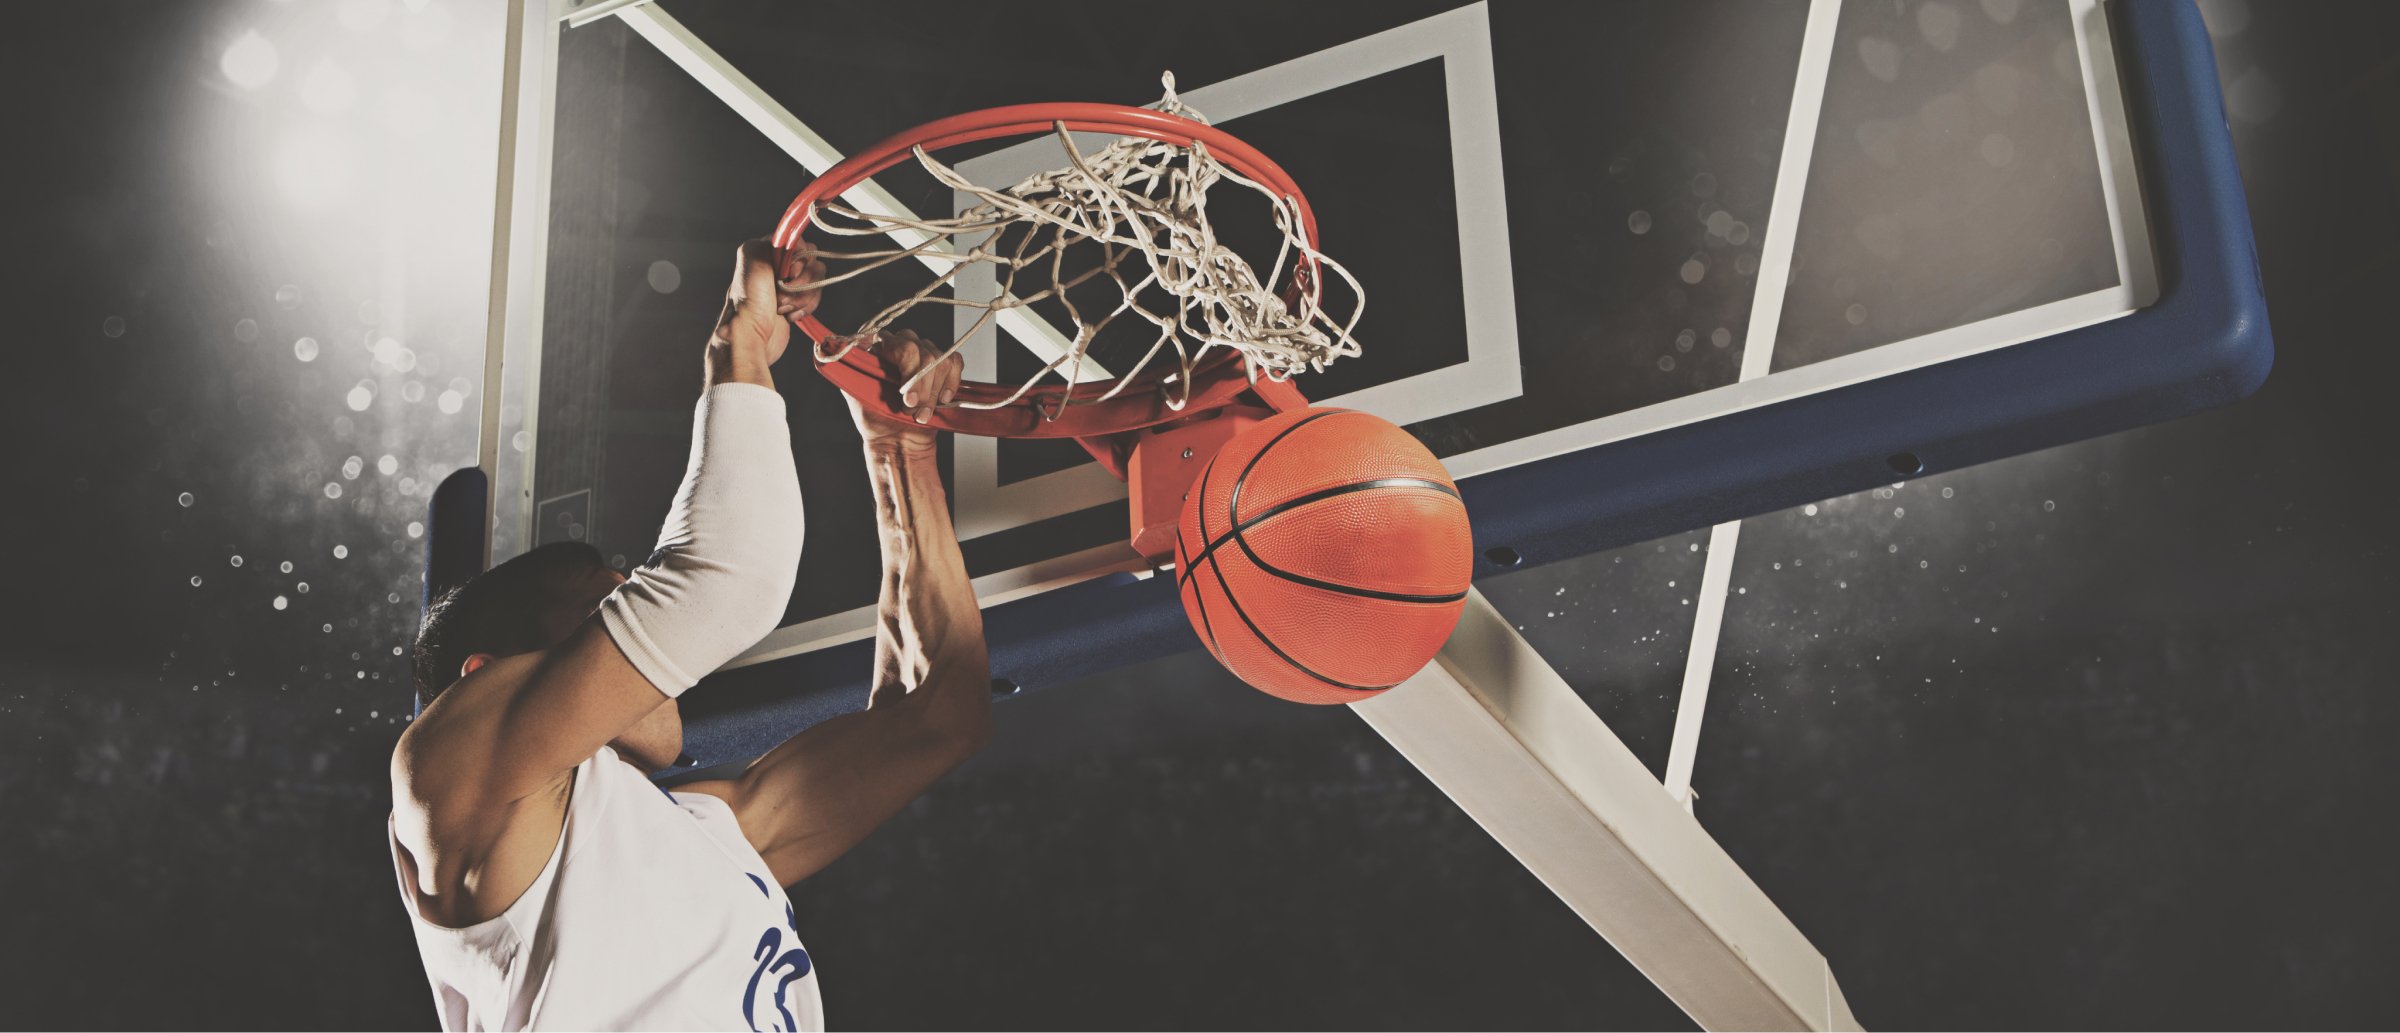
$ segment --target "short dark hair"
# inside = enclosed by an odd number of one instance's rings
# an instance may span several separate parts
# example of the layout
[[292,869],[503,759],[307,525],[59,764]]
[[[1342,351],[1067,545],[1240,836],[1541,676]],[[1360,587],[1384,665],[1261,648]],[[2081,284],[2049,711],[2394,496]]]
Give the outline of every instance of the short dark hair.
[[412,666],[418,705],[425,706],[460,678],[465,659],[479,652],[504,657],[546,648],[563,639],[585,617],[591,578],[609,569],[596,548],[583,542],[559,542],[540,546],[480,574],[436,597],[428,607],[414,644]]

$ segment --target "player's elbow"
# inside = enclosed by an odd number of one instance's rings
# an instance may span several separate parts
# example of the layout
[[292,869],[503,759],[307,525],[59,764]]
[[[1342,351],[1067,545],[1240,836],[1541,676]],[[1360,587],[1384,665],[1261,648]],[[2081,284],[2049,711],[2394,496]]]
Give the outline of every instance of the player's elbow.
[[948,735],[961,760],[978,753],[990,743],[993,735],[993,726],[989,704],[987,699],[982,706],[972,709],[971,713],[959,719]]
[[767,508],[786,515],[774,521],[780,532],[743,541],[706,543],[712,548],[663,550],[636,573],[619,592],[658,588],[657,605],[678,607],[720,629],[719,641],[712,644],[728,658],[776,629],[795,589],[801,553],[799,506],[796,488],[789,492],[759,492],[763,495],[790,495],[790,500]]
[[987,713],[979,716],[961,718],[930,729],[926,752],[936,758],[938,770],[944,772],[954,770],[981,752],[990,741],[992,734],[991,722]]
[[775,629],[790,598],[797,564],[796,551],[766,550],[765,559],[731,564],[702,555],[662,551],[601,603],[600,617],[612,640],[636,669],[664,694],[677,695]]
[[973,663],[943,672],[941,691],[926,694],[936,703],[926,715],[926,730],[936,746],[956,764],[981,751],[992,739],[990,676],[987,665]]
[[754,643],[779,627],[785,609],[790,603],[796,583],[796,572],[799,560],[797,547],[786,550],[770,550],[742,576],[724,585],[716,604],[728,621],[739,626],[731,637],[731,641]]

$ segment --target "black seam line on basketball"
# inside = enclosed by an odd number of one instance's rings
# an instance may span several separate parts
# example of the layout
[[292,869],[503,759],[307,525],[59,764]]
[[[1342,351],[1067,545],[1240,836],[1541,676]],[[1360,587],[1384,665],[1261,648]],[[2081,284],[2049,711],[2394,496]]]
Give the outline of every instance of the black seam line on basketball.
[[1246,557],[1267,574],[1296,584],[1355,597],[1414,604],[1445,604],[1465,599],[1466,592],[1436,595],[1393,593],[1342,585],[1284,571],[1266,562],[1247,546],[1246,541],[1237,537],[1237,543]]
[[[1193,603],[1200,620],[1208,648],[1222,663],[1223,655],[1213,633],[1213,625],[1209,620],[1205,604],[1204,594],[1197,584],[1192,584]],[[1180,560],[1186,553],[1186,549],[1181,533],[1180,526],[1176,531],[1177,549]],[[1182,586],[1179,582],[1179,592]]]
[[[1207,558],[1239,532],[1248,530],[1277,516],[1313,503],[1355,492],[1385,488],[1426,488],[1458,498],[1457,492],[1449,486],[1429,479],[1406,477],[1390,477],[1358,482],[1321,490],[1280,503],[1264,512],[1240,522],[1238,527],[1208,543],[1193,559],[1193,567],[1201,559]],[[1180,573],[1188,579],[1189,568]]]
[[1208,524],[1209,508],[1207,504],[1207,492],[1216,462],[1221,457],[1221,453],[1211,454],[1209,462],[1204,466],[1203,473],[1198,482],[1197,490],[1201,497],[1197,504],[1198,526],[1201,542],[1207,542],[1209,535]]
[[[1209,481],[1219,454],[1212,454],[1203,471],[1198,488],[1202,495],[1198,509],[1199,531],[1202,541],[1206,542],[1208,508],[1205,504]],[[1207,619],[1203,594],[1195,583],[1192,587],[1195,601],[1199,606],[1210,650],[1222,663],[1226,657],[1213,636],[1213,626]],[[1177,539],[1179,550],[1184,548],[1178,522]],[[1194,564],[1188,563],[1184,565],[1188,569]],[[1183,584],[1179,582],[1179,592]],[[1226,593],[1230,601],[1230,591]]]
[[1267,647],[1290,667],[1315,680],[1340,689],[1364,693],[1380,692],[1394,685],[1368,686],[1354,685],[1326,677],[1298,661],[1280,648],[1272,639],[1249,618],[1225,581],[1220,562],[1213,555],[1207,562],[1230,606],[1256,639]]

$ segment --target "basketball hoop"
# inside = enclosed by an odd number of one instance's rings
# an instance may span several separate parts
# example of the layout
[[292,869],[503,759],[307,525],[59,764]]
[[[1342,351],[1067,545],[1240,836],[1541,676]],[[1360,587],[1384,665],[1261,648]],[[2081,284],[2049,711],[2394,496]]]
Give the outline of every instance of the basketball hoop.
[[[850,333],[837,333],[812,314],[799,320],[824,375],[870,410],[898,419],[905,380],[873,350],[881,333],[918,304],[979,310],[974,321],[940,357],[946,359],[1008,313],[1028,317],[1039,302],[1073,323],[1064,348],[1020,384],[962,382],[953,404],[935,408],[930,427],[993,437],[1091,438],[1148,427],[1226,406],[1249,390],[1279,411],[1306,404],[1289,379],[1360,351],[1351,333],[1363,308],[1363,291],[1347,270],[1317,250],[1315,218],[1296,183],[1265,154],[1208,123],[1176,99],[1170,74],[1164,99],[1148,108],[1098,103],[1046,103],[993,108],[945,118],[904,131],[826,170],[791,203],[773,235],[781,275],[789,281],[808,256],[825,261],[824,287],[897,262],[922,261],[937,268],[931,283],[883,308]],[[975,185],[932,153],[978,140],[1052,134],[1063,149],[1063,165],[999,191]],[[841,203],[840,196],[912,156],[938,181],[976,201],[953,218],[918,218]],[[1248,189],[1267,199],[1281,244],[1264,274],[1219,240],[1208,218],[1209,191],[1219,185]],[[1119,321],[1148,328],[1149,344],[1129,368],[1102,379],[1083,379],[1097,335]],[[958,296],[961,272],[988,266],[999,288],[988,300]],[[812,230],[819,238],[890,237],[888,247],[844,252],[802,240]],[[1343,281],[1354,299],[1339,321],[1321,307],[1327,275]],[[1119,300],[1096,308],[1067,297],[1070,289],[1100,289],[1113,284]],[[1087,155],[1070,133],[1105,133],[1119,139]],[[1085,442],[1106,463],[1107,446]],[[1123,476],[1126,449],[1110,467]]]

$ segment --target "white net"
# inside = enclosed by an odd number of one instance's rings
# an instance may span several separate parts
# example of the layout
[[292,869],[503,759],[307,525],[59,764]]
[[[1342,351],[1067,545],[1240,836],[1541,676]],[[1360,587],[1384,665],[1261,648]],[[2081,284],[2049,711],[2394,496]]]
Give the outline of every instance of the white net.
[[[1248,376],[1282,380],[1360,352],[1352,333],[1365,304],[1357,279],[1307,240],[1296,203],[1211,157],[1204,144],[1181,145],[1128,136],[1084,154],[1062,123],[1052,127],[1067,164],[1000,190],[980,187],[918,147],[913,156],[936,180],[976,202],[952,218],[926,219],[867,212],[838,203],[821,204],[810,218],[827,272],[817,283],[831,285],[894,263],[921,261],[938,270],[926,286],[876,312],[854,331],[817,343],[818,361],[835,362],[855,347],[871,347],[883,331],[920,304],[981,310],[944,356],[952,354],[1012,309],[1064,317],[1066,345],[1001,401],[957,402],[960,407],[997,408],[1018,403],[1049,378],[1069,386],[1090,381],[1090,351],[1104,330],[1129,322],[1137,344],[1110,353],[1116,369],[1110,386],[1082,401],[1113,399],[1155,362],[1179,367],[1157,381],[1169,408],[1180,410],[1191,396],[1194,369],[1212,348],[1239,349]],[[1220,240],[1209,220],[1210,191],[1222,185],[1245,189],[1266,198],[1279,242],[1271,262],[1258,267]],[[980,264],[991,268],[997,292],[959,291],[961,273]],[[1203,116],[1179,102],[1169,74],[1164,98],[1149,108],[1205,123]],[[1338,318],[1322,306],[1328,277],[1347,286],[1347,310]],[[890,237],[891,247],[847,251],[823,246],[834,238]],[[1072,405],[1072,390],[1054,395]]]

